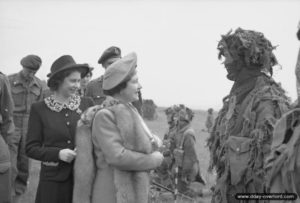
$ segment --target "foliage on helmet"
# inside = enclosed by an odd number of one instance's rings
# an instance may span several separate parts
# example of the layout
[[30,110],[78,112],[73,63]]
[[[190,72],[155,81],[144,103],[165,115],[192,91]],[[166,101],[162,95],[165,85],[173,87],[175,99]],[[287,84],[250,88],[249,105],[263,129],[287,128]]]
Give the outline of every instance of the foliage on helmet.
[[178,105],[174,105],[166,109],[165,112],[167,116],[171,116],[172,120],[175,122],[185,121],[189,123],[190,122],[191,122],[194,116],[194,112],[189,108],[182,104]]
[[222,37],[218,45],[219,54],[218,56],[219,60],[223,56],[225,51],[229,51],[229,52],[235,60],[244,60],[247,67],[252,67],[259,68],[272,74],[272,67],[278,63],[276,58],[272,51],[277,47],[272,46],[271,42],[267,39],[265,37],[263,33],[250,30],[245,30],[239,27],[233,34],[231,29],[226,35],[222,35]]

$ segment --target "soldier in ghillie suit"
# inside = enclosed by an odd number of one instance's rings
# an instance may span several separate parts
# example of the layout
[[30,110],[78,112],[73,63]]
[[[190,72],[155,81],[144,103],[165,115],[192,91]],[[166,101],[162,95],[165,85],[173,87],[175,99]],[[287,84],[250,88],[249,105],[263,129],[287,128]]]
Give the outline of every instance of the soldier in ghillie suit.
[[[297,94],[298,96],[298,107],[300,107],[300,48],[299,48],[297,61],[296,64],[295,72],[296,76]],[[296,36],[297,34],[297,38],[300,42],[300,22],[299,20],[298,26],[298,30]]]
[[[267,157],[265,169],[268,171],[266,179],[266,186],[267,192],[274,193],[293,193],[296,201],[291,201],[293,199],[286,199],[270,201],[275,203],[286,203],[290,202],[299,203],[300,201],[299,196],[300,198],[300,108],[296,108],[284,114],[281,118],[276,124],[274,130],[273,139],[271,147],[271,154]],[[298,196],[297,201],[296,199],[296,195]]]
[[212,129],[214,121],[213,113],[213,109],[211,108],[209,108],[207,112],[207,116],[206,120],[205,125],[206,128],[208,133],[210,133]]
[[272,67],[277,64],[276,56],[272,53],[274,48],[269,40],[266,39],[262,33],[254,31],[238,28],[234,33],[230,32],[223,36],[218,45],[219,53],[219,58],[225,57],[224,65],[228,73],[227,78],[234,81],[230,94],[223,99],[223,106],[217,117],[207,144],[209,148],[211,157],[209,170],[215,169],[217,173],[217,178],[212,199],[213,203],[227,203],[241,202],[235,198],[235,194],[243,192],[248,193],[261,193],[265,191],[265,182],[266,171],[264,168],[264,162],[270,150],[275,122],[289,109],[289,100],[285,95],[284,91],[272,78]]
[[[265,168],[268,172],[267,181],[267,186],[268,192],[273,193],[292,193],[297,194],[298,197],[296,202],[300,202],[300,135],[300,110],[299,106],[300,90],[300,49],[299,52],[296,67],[297,88],[298,98],[298,104],[296,108],[284,114],[281,118],[276,124],[274,131],[273,139],[271,147],[271,152],[267,159]],[[299,20],[297,35],[298,40],[300,40],[300,22]],[[291,202],[286,200],[277,201],[278,203]]]
[[[178,189],[178,192],[190,196],[194,196],[193,191],[191,191],[189,187],[192,182],[199,181],[204,184],[204,182],[201,177],[200,172],[199,163],[196,152],[195,145],[195,133],[191,126],[191,122],[194,115],[193,111],[183,105],[174,105],[165,111],[169,125],[169,129],[163,140],[165,148],[163,152],[164,156],[164,160],[163,163],[157,170],[160,179],[160,183],[164,185],[173,190]],[[177,178],[178,183],[174,182]]]

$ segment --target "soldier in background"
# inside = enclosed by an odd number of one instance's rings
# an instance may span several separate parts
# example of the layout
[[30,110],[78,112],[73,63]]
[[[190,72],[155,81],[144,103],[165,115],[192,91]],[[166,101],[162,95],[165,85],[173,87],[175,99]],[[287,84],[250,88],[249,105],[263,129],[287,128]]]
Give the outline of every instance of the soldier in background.
[[10,154],[8,145],[8,141],[11,137],[14,131],[13,116],[13,102],[10,91],[10,87],[8,79],[5,75],[0,72],[0,203],[9,203],[12,201],[11,196],[11,165]]
[[209,169],[216,169],[217,175],[216,184],[212,199],[212,203],[219,203],[228,202],[233,203],[242,201],[235,198],[236,193],[264,193],[266,184],[266,171],[264,167],[266,158],[270,153],[270,146],[272,139],[275,122],[289,109],[289,99],[285,96],[285,92],[271,77],[273,72],[272,67],[277,64],[276,56],[272,52],[274,48],[269,40],[264,37],[263,33],[238,28],[234,33],[230,32],[222,37],[218,45],[219,53],[219,58],[224,57],[225,59],[224,64],[227,71],[227,78],[234,83],[229,95],[223,99],[223,106],[217,117],[208,142],[211,157]]
[[206,128],[208,133],[210,133],[214,122],[213,111],[212,107],[211,109],[210,107],[207,112],[208,113],[207,116],[206,120],[205,125]]
[[[199,182],[205,184],[200,174],[200,169],[196,151],[196,145],[195,133],[191,126],[191,124],[194,114],[192,110],[188,108],[183,105],[175,105],[170,107],[165,111],[169,125],[169,129],[163,140],[164,146],[163,152],[164,160],[161,166],[157,170],[158,175],[160,178],[160,183],[168,187],[173,189],[177,188],[180,193],[193,197],[200,194],[195,194],[191,191],[189,186],[193,182]],[[178,179],[178,183],[176,185],[175,179]]]
[[[266,170],[268,170],[267,182],[267,186],[268,192],[273,193],[293,193],[297,195],[299,202],[300,192],[300,107],[299,103],[300,93],[300,51],[299,49],[298,57],[296,65],[296,71],[298,100],[298,104],[295,108],[283,115],[280,119],[276,124],[274,128],[274,133],[271,148],[271,152],[267,159],[266,164]],[[299,20],[297,35],[298,40],[300,41],[300,22]],[[291,202],[286,200],[278,200],[274,201],[269,201],[278,203]]]
[[26,136],[30,109],[32,104],[39,101],[43,99],[45,86],[41,80],[35,76],[41,65],[42,61],[40,57],[36,55],[28,55],[23,58],[20,62],[22,66],[22,70],[19,72],[8,76],[11,88],[11,92],[14,103],[14,107],[13,118],[16,129],[13,138],[9,142],[10,149],[11,153],[12,165],[12,177],[13,193],[15,197],[15,201],[18,201],[21,195],[25,192],[27,185],[29,174],[29,160],[25,153]]
[[[300,107],[300,48],[299,48],[297,61],[296,64],[295,72],[296,76],[297,94],[298,96],[298,107]],[[298,30],[296,34],[297,36],[297,38],[300,42],[300,22],[299,20],[298,26]]]
[[92,72],[94,68],[93,67],[89,67],[89,71],[84,78],[81,79],[80,86],[80,90],[79,88],[78,93],[81,97],[85,96],[85,94],[87,86],[89,83],[91,79],[93,74]]

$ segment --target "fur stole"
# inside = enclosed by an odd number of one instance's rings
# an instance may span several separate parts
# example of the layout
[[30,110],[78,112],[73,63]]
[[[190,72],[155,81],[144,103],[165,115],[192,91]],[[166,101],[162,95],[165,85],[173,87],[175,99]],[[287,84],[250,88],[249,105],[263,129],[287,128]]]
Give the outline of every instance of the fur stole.
[[[140,116],[135,108],[130,104],[118,104],[107,108],[114,114],[117,127],[119,130],[123,139],[125,148],[134,151],[142,153],[148,154],[152,152],[152,148],[151,141],[152,135],[142,122],[144,122]],[[116,195],[118,203],[148,203],[149,177],[148,172],[136,171],[122,171],[114,168],[114,182],[117,194]]]
[[[123,104],[112,98],[108,97],[101,106],[95,106],[90,108],[83,113],[77,125],[76,138],[77,155],[74,167],[74,174],[75,178],[74,182],[73,203],[87,203],[91,201],[93,184],[96,172],[95,165],[95,159],[93,155],[93,148],[91,126],[96,112],[104,108],[108,109],[113,113],[117,127],[119,130],[124,143],[124,148],[134,151],[147,154],[151,153],[153,147],[151,143],[153,136],[136,110],[131,104]],[[149,175],[147,171],[124,171],[114,168],[114,183],[116,190],[116,195],[117,203],[148,203]]]

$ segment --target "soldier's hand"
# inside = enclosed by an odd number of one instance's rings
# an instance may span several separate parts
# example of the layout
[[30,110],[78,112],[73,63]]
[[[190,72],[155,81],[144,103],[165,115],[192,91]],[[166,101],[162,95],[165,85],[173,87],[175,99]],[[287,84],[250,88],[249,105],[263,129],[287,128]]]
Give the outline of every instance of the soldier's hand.
[[74,150],[68,149],[63,149],[59,151],[59,159],[63,161],[68,163],[72,162],[75,158],[76,156],[76,152]]

